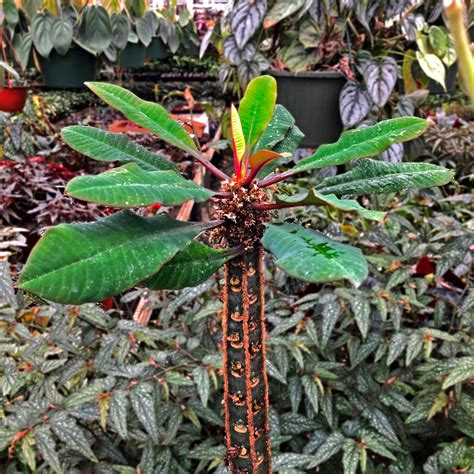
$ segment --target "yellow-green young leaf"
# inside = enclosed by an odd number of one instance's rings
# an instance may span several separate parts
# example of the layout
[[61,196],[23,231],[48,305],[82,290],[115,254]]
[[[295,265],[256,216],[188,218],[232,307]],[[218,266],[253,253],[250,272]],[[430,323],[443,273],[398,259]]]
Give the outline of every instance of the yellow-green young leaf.
[[258,151],[250,158],[249,163],[252,168],[260,168],[266,165],[279,158],[288,157],[288,153],[281,154],[274,151],[264,149]]
[[31,253],[18,283],[18,287],[57,302],[77,304],[100,301],[109,296],[117,294],[135,285],[146,278],[154,274],[180,250],[186,247],[201,232],[212,225],[208,224],[180,222],[166,216],[143,218],[130,211],[123,211],[96,222],[81,224],[64,224],[48,229]]
[[316,187],[321,194],[334,194],[338,196],[349,194],[387,193],[406,189],[410,187],[419,188],[424,188],[443,185],[449,182],[454,176],[454,172],[443,167],[426,163],[389,163],[368,159],[360,162],[355,168],[348,172],[334,177],[326,178]]
[[313,205],[322,206],[326,206],[341,210],[345,212],[356,213],[368,219],[382,222],[385,216],[385,212],[367,210],[359,204],[356,200],[342,199],[333,194],[324,195],[312,189],[307,192],[290,196],[284,195],[283,194],[277,195],[276,200],[278,204],[286,204],[296,206]]
[[144,169],[150,171],[165,170],[178,171],[177,166],[165,157],[151,152],[145,148],[130,141],[125,135],[108,132],[97,128],[85,126],[72,126],[62,129],[61,134],[63,139],[73,149],[91,158],[102,161],[111,162],[118,161],[124,163],[135,162]]
[[446,71],[442,61],[434,54],[425,54],[420,51],[416,51],[416,57],[421,68],[426,75],[430,78],[438,83],[446,90],[445,79]]
[[231,104],[231,124],[232,142],[234,153],[237,156],[239,164],[241,162],[245,152],[246,146],[241,123],[239,115],[237,110],[233,104]]
[[167,111],[161,105],[151,102],[144,101],[131,92],[121,87],[111,84],[94,82],[90,82],[85,84],[97,95],[108,104],[114,108],[120,111],[131,121],[149,130],[167,142],[195,156],[199,154],[195,144],[193,140],[179,123],[171,118]]
[[99,407],[100,419],[100,424],[103,431],[106,431],[107,427],[107,418],[110,406],[110,394],[105,394],[99,398],[99,402],[98,403]]
[[164,289],[178,289],[195,286],[204,282],[213,274],[228,260],[234,255],[224,250],[216,250],[201,243],[197,242],[192,242],[188,247],[179,252],[168,262],[162,267],[158,273],[142,282],[143,285],[153,290]]
[[188,181],[173,171],[157,171],[149,172],[144,170],[135,163],[130,163],[123,166],[116,168],[95,176],[79,176],[69,182],[64,193],[68,195],[83,200],[97,203],[112,207],[125,208],[141,207],[157,203],[167,206],[177,205],[192,199],[199,202],[209,199],[213,193],[191,181]]
[[420,118],[412,117],[402,117],[384,121],[372,126],[344,132],[336,143],[323,145],[318,148],[315,153],[302,160],[294,167],[292,171],[297,172],[314,169],[322,168],[328,166],[344,164],[350,160],[378,155],[385,150],[392,144],[411,140],[421,135],[428,128],[428,121]]
[[277,90],[276,81],[273,77],[265,75],[253,79],[248,85],[239,107],[239,113],[246,146],[250,149],[254,146],[269,123],[272,117],[276,102]]
[[276,264],[291,276],[310,282],[320,283],[346,279],[355,285],[359,286],[366,277],[368,272],[367,263],[359,249],[333,241],[321,234],[294,224],[284,224],[282,225],[268,225],[262,240],[264,247],[276,257]]
[[436,397],[429,411],[427,416],[427,420],[431,420],[435,415],[441,411],[447,406],[449,402],[449,398],[447,394],[443,391],[440,391]]

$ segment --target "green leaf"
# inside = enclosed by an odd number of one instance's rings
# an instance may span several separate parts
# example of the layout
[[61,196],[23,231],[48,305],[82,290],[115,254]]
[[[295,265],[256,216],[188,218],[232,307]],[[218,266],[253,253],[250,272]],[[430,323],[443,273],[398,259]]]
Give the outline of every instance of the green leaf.
[[127,289],[154,274],[180,250],[184,248],[201,232],[210,226],[209,224],[180,222],[165,216],[146,218],[140,217],[129,211],[123,211],[96,222],[83,224],[63,224],[47,230],[30,255],[19,282],[19,287],[48,299],[60,302],[77,304],[98,301]]
[[329,459],[336,454],[342,449],[345,438],[341,433],[337,432],[332,432],[327,438],[324,442],[317,450],[312,460],[306,467],[307,469],[311,469],[316,467]]
[[420,51],[416,51],[416,58],[421,68],[426,75],[427,76],[438,83],[446,90],[445,81],[446,70],[440,58],[434,54],[425,54]]
[[86,403],[97,399],[100,393],[110,390],[114,386],[115,382],[113,377],[107,377],[104,379],[95,380],[68,396],[64,401],[64,406],[67,408],[72,408]]
[[95,176],[79,176],[69,182],[64,193],[68,195],[86,201],[93,202],[112,207],[125,208],[142,207],[156,203],[160,203],[165,206],[172,206],[181,204],[192,199],[199,202],[209,199],[214,193],[191,181],[188,181],[173,171],[158,171],[148,172],[133,162],[119,167],[115,168]]
[[338,196],[349,194],[384,193],[403,190],[410,187],[419,188],[424,188],[443,185],[449,182],[454,176],[454,172],[443,167],[426,163],[389,163],[369,159],[361,161],[353,170],[334,177],[326,178],[316,187],[321,194],[334,194]]
[[321,347],[325,348],[328,343],[337,321],[341,312],[341,308],[338,302],[333,300],[334,301],[330,301],[324,305],[322,315],[323,317],[321,331]]
[[407,344],[407,336],[402,333],[395,333],[392,337],[390,342],[389,349],[386,362],[388,366],[398,359],[398,358],[403,352]]
[[72,126],[62,129],[61,134],[65,142],[73,149],[89,157],[100,161],[111,162],[118,161],[124,163],[135,162],[147,171],[167,170],[178,171],[177,166],[165,157],[151,152],[145,148],[130,141],[125,135],[112,133],[94,127],[82,126]]
[[386,415],[378,408],[371,408],[369,407],[363,410],[363,415],[369,422],[371,426],[383,436],[395,443],[399,445],[399,441],[397,435],[394,429]]
[[171,118],[167,111],[160,105],[155,103],[144,101],[131,92],[121,87],[111,84],[94,82],[90,82],[85,84],[97,95],[108,104],[114,108],[120,111],[130,120],[154,133],[159,137],[171,144],[185,151],[194,156],[200,156],[195,144],[193,140],[179,123]]
[[94,462],[98,462],[98,460],[91,449],[82,429],[78,426],[73,418],[63,413],[59,412],[52,416],[49,421],[49,425],[56,436],[68,447]]
[[305,4],[305,0],[277,0],[277,1],[270,10],[265,17],[263,25],[264,29],[267,29],[275,25],[284,19],[296,12]]
[[51,32],[54,21],[54,17],[48,12],[44,12],[36,15],[32,22],[31,26],[33,43],[35,48],[40,55],[46,58],[48,57],[53,47],[51,36]]
[[301,379],[301,381],[304,391],[316,414],[318,414],[319,410],[319,393],[318,388],[312,378],[308,375],[304,375]]
[[364,443],[367,445],[368,449],[375,453],[390,459],[392,460],[396,460],[396,458],[385,446],[385,441],[383,437],[371,432],[369,432],[364,434],[363,439]]
[[254,78],[248,85],[243,98],[240,103],[238,110],[246,145],[249,150],[254,146],[271,120],[275,106],[277,92],[276,89],[276,80],[272,77],[267,75]]
[[344,474],[356,474],[359,461],[359,449],[357,445],[354,440],[350,439],[345,439],[343,447],[343,464]]
[[372,126],[344,132],[336,143],[323,145],[318,148],[315,153],[300,161],[292,170],[294,173],[309,170],[322,168],[328,166],[343,164],[351,160],[378,155],[394,143],[404,142],[415,138],[421,135],[428,127],[428,121],[420,118],[412,117],[403,117],[383,121]]
[[79,27],[79,32],[78,39],[90,50],[97,54],[101,54],[111,45],[113,37],[112,32],[112,27],[109,15],[107,11],[104,7],[96,5],[87,5],[81,13],[81,19]]
[[276,195],[276,203],[289,204],[296,206],[314,205],[321,206],[327,206],[347,212],[355,212],[365,218],[382,222],[385,216],[385,212],[374,211],[368,210],[361,206],[356,200],[344,199],[339,199],[335,194],[328,194],[324,195],[311,188],[307,193],[303,193],[290,196],[282,194]]
[[112,394],[110,408],[110,413],[109,418],[113,426],[121,438],[126,439],[128,435],[127,424],[127,417],[129,401],[128,395],[125,390],[115,390]]
[[442,387],[443,390],[448,388],[457,383],[463,382],[470,379],[474,378],[474,357],[461,357],[457,359],[457,366],[449,374],[444,381]]
[[357,295],[351,300],[351,305],[355,321],[364,339],[367,337],[368,331],[370,327],[370,317],[371,311],[369,302],[361,295]]
[[227,251],[223,250],[217,250],[198,242],[192,242],[189,246],[179,252],[168,262],[162,267],[158,273],[147,279],[142,282],[143,285],[153,290],[164,289],[178,289],[196,286],[204,282],[213,274],[228,260],[234,256]]
[[[261,150],[267,149],[279,152],[279,153],[286,152],[294,153],[295,148],[289,148],[284,144],[291,130],[296,129],[295,120],[289,111],[284,106],[277,104],[274,109],[272,117],[268,126],[264,131],[255,146],[254,152]],[[301,132],[301,140],[305,136]]]
[[65,55],[68,51],[70,49],[73,37],[73,28],[71,24],[67,19],[63,18],[55,18],[51,30],[51,39],[53,46],[57,52],[61,55]]
[[193,380],[196,386],[203,405],[205,407],[207,406],[210,392],[210,380],[207,368],[203,367],[197,367],[192,371]]
[[347,279],[355,285],[359,285],[367,276],[367,264],[360,250],[350,246],[333,241],[318,233],[294,224],[285,224],[281,225],[268,225],[262,240],[263,246],[275,256],[277,265],[293,277],[312,282],[323,283],[343,279]]
[[155,409],[155,407],[152,395],[153,387],[151,384],[145,382],[137,385],[130,391],[130,399],[133,410],[142,424],[146,431],[155,442],[158,440],[159,434]]
[[449,44],[449,38],[447,32],[442,28],[433,24],[429,29],[428,34],[429,42],[436,55],[441,59],[445,55]]
[[52,433],[47,424],[42,424],[35,427],[34,432],[36,441],[36,445],[38,450],[41,454],[44,459],[48,464],[52,471],[58,474],[65,474],[61,466],[58,454],[56,448],[56,444],[53,437]]

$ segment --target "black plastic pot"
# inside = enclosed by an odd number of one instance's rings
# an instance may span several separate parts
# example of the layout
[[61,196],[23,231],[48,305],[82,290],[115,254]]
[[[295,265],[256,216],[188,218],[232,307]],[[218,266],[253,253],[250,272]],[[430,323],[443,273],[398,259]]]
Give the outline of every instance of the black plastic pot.
[[345,77],[341,74],[336,72],[301,72],[297,73],[282,71],[267,71],[277,80],[278,90],[277,103],[286,107],[295,118],[297,126],[301,129],[305,136],[300,146],[314,148],[322,144],[336,142],[343,128],[339,112],[339,98],[340,92],[346,81]]
[[152,59],[165,59],[168,55],[168,50],[165,44],[159,36],[154,36],[150,44],[146,50],[146,57]]
[[123,68],[130,68],[130,69],[143,67],[146,57],[146,52],[147,48],[141,43],[134,43],[128,42],[124,49],[119,53],[119,66]]
[[43,78],[45,86],[58,89],[72,89],[85,87],[83,82],[94,81],[97,75],[98,69],[98,58],[79,47],[73,47],[63,56],[52,50],[48,58],[45,58],[36,52],[36,56]]

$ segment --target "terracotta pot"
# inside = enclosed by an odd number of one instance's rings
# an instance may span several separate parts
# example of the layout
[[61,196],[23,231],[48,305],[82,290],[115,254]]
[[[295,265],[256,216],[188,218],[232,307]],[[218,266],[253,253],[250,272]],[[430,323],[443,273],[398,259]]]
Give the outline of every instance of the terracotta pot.
[[10,87],[6,86],[0,90],[0,111],[12,113],[17,113],[22,111],[24,107],[26,102],[28,89],[25,87]]

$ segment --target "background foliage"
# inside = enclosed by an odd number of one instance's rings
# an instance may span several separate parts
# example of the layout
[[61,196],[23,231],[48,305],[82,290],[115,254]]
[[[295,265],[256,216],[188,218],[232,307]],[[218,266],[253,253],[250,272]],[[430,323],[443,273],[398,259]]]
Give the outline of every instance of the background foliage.
[[[472,450],[474,411],[471,384],[474,366],[470,333],[474,311],[474,291],[471,283],[472,209],[456,198],[446,198],[440,189],[421,193],[410,192],[403,201],[391,195],[377,206],[391,208],[386,226],[343,218],[341,226],[331,214],[313,210],[298,216],[299,221],[324,230],[343,243],[358,239],[371,265],[371,276],[358,291],[343,285],[308,286],[287,277],[267,261],[268,366],[272,406],[272,437],[275,472],[294,473],[307,472],[319,465],[322,472],[362,472],[421,473],[466,472],[474,468]],[[8,275],[8,266],[3,264],[0,330],[1,374],[0,458],[6,472],[61,472],[134,473],[139,465],[141,472],[225,472],[221,404],[222,395],[219,310],[221,305],[212,281],[195,289],[162,293],[154,300],[155,312],[147,328],[131,320],[131,306],[142,290],[132,292],[122,297],[121,304],[84,305],[79,307],[49,305],[22,295],[15,296]],[[446,195],[455,193],[454,185]]]

